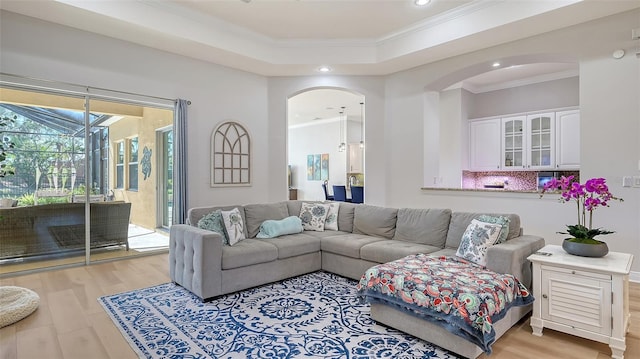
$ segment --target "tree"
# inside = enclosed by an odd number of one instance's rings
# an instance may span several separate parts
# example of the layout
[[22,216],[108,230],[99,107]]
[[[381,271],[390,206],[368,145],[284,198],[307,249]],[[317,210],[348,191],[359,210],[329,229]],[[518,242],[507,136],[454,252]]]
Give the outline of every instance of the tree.
[[13,149],[15,145],[9,137],[5,136],[6,129],[8,129],[15,121],[15,115],[13,118],[2,116],[0,119],[0,177],[4,177],[7,175],[11,175],[15,173],[11,166],[6,162],[8,162],[7,155],[7,150]]

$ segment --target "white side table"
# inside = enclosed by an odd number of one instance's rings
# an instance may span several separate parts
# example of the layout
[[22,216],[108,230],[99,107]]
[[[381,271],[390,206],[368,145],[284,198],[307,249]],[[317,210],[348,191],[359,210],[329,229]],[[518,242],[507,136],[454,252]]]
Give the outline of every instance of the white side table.
[[601,258],[592,258],[569,255],[558,245],[548,245],[527,258],[533,263],[533,291],[535,299],[531,321],[533,335],[542,336],[542,331],[545,327],[592,340],[609,344],[613,358],[623,359],[626,347],[625,337],[629,327],[629,300],[628,279],[633,258],[631,254],[612,252]]

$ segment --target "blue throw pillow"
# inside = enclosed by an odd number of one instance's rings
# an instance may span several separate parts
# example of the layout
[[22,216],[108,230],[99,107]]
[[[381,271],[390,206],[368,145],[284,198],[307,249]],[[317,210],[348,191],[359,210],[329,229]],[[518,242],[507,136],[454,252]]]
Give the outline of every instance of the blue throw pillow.
[[223,242],[224,244],[229,245],[229,240],[227,235],[222,217],[222,214],[220,210],[215,211],[211,212],[200,219],[197,224],[198,228],[204,229],[218,233],[222,236]]
[[296,216],[292,216],[279,220],[266,220],[261,224],[259,232],[256,236],[256,238],[274,238],[282,235],[298,233],[302,232],[303,230],[302,222],[300,218]]

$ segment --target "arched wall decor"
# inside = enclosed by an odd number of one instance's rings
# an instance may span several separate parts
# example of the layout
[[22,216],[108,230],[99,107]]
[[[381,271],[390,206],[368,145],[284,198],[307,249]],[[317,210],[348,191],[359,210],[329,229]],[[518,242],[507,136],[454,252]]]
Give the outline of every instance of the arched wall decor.
[[251,185],[251,142],[250,137],[244,126],[236,122],[230,121],[220,124],[213,132],[211,138],[211,187],[237,186],[247,186]]

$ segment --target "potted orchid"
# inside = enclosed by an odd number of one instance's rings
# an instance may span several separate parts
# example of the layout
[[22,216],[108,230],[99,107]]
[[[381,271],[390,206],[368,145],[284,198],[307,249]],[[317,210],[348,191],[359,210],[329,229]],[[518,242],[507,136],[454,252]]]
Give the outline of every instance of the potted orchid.
[[594,178],[587,180],[583,185],[574,180],[574,176],[565,177],[563,176],[559,179],[553,179],[544,186],[541,194],[541,198],[546,191],[559,191],[561,203],[570,202],[575,202],[577,210],[577,215],[578,223],[574,225],[567,225],[567,232],[559,232],[557,233],[573,236],[564,240],[563,245],[564,250],[571,254],[592,257],[600,257],[608,254],[608,248],[605,242],[594,239],[598,235],[604,235],[613,233],[615,232],[593,227],[593,212],[599,207],[608,207],[610,202],[613,200],[623,201],[623,199],[614,197],[609,190],[605,178]]

